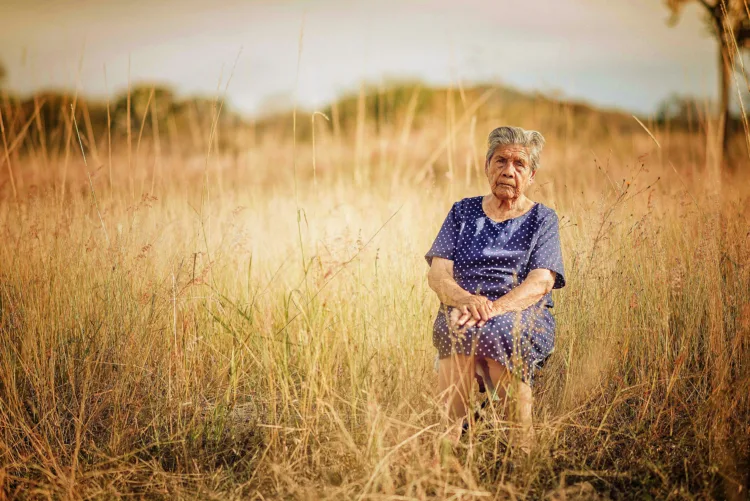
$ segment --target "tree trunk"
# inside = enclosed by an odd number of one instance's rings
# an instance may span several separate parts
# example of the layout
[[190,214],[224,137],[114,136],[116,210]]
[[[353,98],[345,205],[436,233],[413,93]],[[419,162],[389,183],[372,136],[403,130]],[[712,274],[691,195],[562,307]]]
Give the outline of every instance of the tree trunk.
[[727,166],[727,159],[729,139],[729,124],[730,116],[729,112],[731,77],[732,67],[731,63],[730,48],[726,37],[731,35],[722,31],[719,36],[719,78],[720,92],[719,113],[718,118],[719,136],[718,141],[720,149],[718,153],[718,159],[719,167],[722,169]]

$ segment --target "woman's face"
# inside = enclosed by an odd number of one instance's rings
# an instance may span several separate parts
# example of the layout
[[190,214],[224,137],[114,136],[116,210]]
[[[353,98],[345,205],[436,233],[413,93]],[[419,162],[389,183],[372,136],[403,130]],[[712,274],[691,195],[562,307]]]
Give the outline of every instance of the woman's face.
[[526,148],[520,145],[499,145],[486,165],[485,170],[492,193],[500,200],[514,200],[520,197],[533,180],[535,173],[532,172],[530,158]]

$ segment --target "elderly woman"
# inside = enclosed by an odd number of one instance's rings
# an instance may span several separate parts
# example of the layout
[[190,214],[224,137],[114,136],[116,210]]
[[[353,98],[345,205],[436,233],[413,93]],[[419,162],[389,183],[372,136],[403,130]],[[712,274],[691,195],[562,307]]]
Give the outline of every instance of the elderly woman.
[[445,400],[457,439],[467,414],[470,391],[476,372],[483,372],[496,399],[504,402],[509,395],[521,433],[519,442],[522,450],[528,450],[533,436],[531,387],[535,373],[544,363],[553,350],[555,322],[551,312],[553,305],[551,290],[565,285],[559,235],[558,218],[554,210],[523,195],[533,182],[539,165],[544,139],[540,133],[516,127],[499,127],[489,134],[485,168],[490,191],[487,195],[468,198],[455,202],[426,257],[429,266],[428,281],[442,303],[433,326],[433,345],[437,348],[439,357],[438,374],[440,392]]

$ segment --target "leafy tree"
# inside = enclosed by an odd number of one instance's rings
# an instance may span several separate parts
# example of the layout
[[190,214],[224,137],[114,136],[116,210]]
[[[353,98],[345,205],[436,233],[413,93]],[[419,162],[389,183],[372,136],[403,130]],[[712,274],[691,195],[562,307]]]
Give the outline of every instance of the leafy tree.
[[672,14],[671,23],[677,23],[682,8],[687,4],[693,2],[703,7],[709,30],[718,42],[718,57],[720,82],[719,111],[719,121],[722,158],[726,154],[728,142],[727,126],[729,121],[730,89],[735,56],[741,51],[750,49],[750,12],[745,0],[665,0]]

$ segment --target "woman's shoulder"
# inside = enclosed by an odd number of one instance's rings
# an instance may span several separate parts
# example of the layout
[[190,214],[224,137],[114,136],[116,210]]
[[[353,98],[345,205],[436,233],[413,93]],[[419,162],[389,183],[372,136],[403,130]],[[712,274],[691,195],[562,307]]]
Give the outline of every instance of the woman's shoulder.
[[457,215],[463,218],[474,214],[481,213],[481,205],[483,197],[481,194],[480,196],[468,197],[459,200],[453,204],[453,210],[457,212]]
[[557,215],[556,211],[552,208],[540,202],[536,202],[536,207],[539,214],[544,216],[547,217],[557,217]]
[[535,214],[535,220],[541,223],[544,222],[555,222],[559,220],[559,218],[555,210],[548,206],[547,206],[540,202],[536,202],[534,207],[532,209]]

